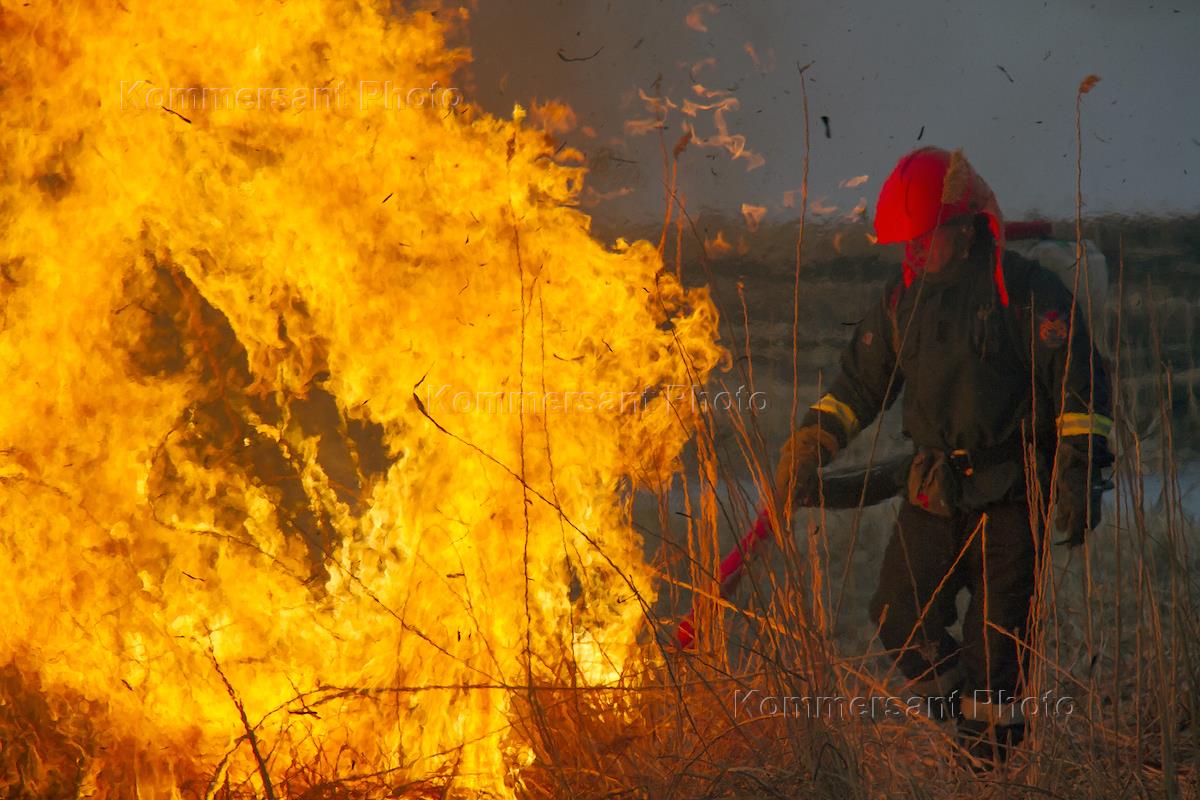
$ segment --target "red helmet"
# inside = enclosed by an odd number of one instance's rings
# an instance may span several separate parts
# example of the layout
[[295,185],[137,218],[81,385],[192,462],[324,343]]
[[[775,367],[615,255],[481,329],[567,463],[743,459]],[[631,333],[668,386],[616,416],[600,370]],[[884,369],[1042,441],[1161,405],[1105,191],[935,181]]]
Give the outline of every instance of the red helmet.
[[[1004,242],[1004,231],[1000,213],[992,190],[974,170],[960,151],[951,152],[935,147],[926,147],[914,151],[903,157],[883,184],[876,208],[875,227],[877,241],[883,244],[912,241],[926,235],[942,224],[966,215],[982,214],[987,218],[995,243],[995,278],[1000,299],[1005,306],[1008,302],[1001,265]],[[911,285],[916,271],[911,252],[904,263],[905,285]]]

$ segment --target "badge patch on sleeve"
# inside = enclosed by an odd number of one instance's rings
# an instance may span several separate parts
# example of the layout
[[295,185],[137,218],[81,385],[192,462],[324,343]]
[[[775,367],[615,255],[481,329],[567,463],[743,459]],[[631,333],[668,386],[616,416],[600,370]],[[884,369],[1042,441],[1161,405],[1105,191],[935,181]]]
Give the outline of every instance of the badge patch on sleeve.
[[1039,325],[1039,338],[1044,345],[1049,348],[1059,348],[1069,339],[1069,332],[1066,315],[1059,310],[1049,310],[1042,314]]

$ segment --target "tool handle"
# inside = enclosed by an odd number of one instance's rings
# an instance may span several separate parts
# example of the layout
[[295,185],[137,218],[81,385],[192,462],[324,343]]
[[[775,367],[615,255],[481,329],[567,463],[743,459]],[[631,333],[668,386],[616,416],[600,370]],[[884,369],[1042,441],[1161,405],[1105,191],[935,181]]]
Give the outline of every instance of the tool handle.
[[[722,599],[726,599],[732,595],[743,573],[742,568],[746,558],[767,540],[771,537],[772,531],[766,509],[760,512],[754,525],[739,541],[737,545],[722,560],[719,570],[720,587],[719,592]],[[688,650],[694,642],[694,610],[689,610],[688,614],[680,622],[676,631],[676,640],[679,647]]]
[[[844,509],[855,508],[861,503],[868,506],[883,502],[895,496],[903,486],[913,457],[910,453],[886,461],[869,470],[823,474],[821,481],[821,491],[819,497],[802,498],[800,506],[811,507],[819,504],[832,509]],[[719,593],[723,600],[733,596],[741,577],[746,559],[772,537],[772,533],[767,512],[764,508],[759,514],[753,526],[721,561]],[[675,638],[680,648],[689,649],[694,641],[694,613],[690,610],[677,626]]]

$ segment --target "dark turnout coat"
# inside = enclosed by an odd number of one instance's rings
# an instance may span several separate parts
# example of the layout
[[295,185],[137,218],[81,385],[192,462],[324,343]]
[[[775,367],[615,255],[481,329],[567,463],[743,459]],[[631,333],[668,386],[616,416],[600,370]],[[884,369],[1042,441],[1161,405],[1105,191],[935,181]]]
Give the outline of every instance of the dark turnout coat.
[[989,247],[977,247],[969,258],[949,264],[942,272],[920,276],[907,288],[898,276],[859,324],[842,355],[840,373],[802,422],[832,432],[842,447],[903,393],[903,431],[917,448],[948,454],[964,476],[960,502],[965,509],[979,508],[1024,486],[1024,449],[1032,444],[1042,478],[1061,436],[1088,452],[1087,436],[1095,435],[1101,443],[1111,427],[1109,382],[1104,365],[1091,340],[1081,307],[1072,311],[1072,294],[1054,273],[1014,253],[1006,252],[1003,267],[1010,303],[1002,306],[993,281]]

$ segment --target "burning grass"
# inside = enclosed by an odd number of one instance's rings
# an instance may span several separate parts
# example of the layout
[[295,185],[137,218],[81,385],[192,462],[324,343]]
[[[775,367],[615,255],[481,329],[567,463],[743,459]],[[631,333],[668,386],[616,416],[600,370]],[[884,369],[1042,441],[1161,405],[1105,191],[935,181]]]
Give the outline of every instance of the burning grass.
[[[573,208],[582,175],[575,152],[558,150],[544,133],[470,109],[397,107],[372,93],[328,105],[231,104],[204,88],[309,87],[383,79],[395,86],[447,86],[467,55],[445,42],[454,15],[383,10],[352,1],[281,5],[269,28],[236,3],[183,12],[156,4],[29,6],[6,13],[0,28],[22,68],[6,75],[0,142],[4,158],[0,412],[0,521],[5,562],[22,579],[0,599],[0,662],[14,665],[11,693],[46,696],[28,718],[75,720],[48,738],[80,763],[41,774],[41,744],[15,753],[14,789],[53,793],[77,772],[98,794],[189,795],[220,790],[273,794],[273,784],[354,775],[402,786],[448,774],[469,791],[501,793],[530,758],[529,744],[510,733],[511,687],[552,678],[565,662],[589,685],[623,672],[653,580],[622,509],[621,483],[665,481],[689,432],[689,411],[671,408],[655,387],[704,381],[721,356],[707,292],[682,288],[646,243],[608,251],[588,236],[588,219]],[[577,389],[617,401],[581,412],[552,402]],[[122,80],[149,94],[132,104]],[[205,49],[189,38],[198,29],[214,38]],[[516,398],[516,406],[487,405],[496,396]]]
[[[1036,718],[1022,750],[1002,769],[978,775],[953,741],[953,727],[909,713],[866,713],[835,698],[905,696],[903,685],[884,669],[864,611],[892,514],[888,505],[866,510],[857,520],[857,547],[851,548],[855,512],[806,511],[797,524],[797,538],[757,567],[741,596],[721,611],[700,599],[703,634],[697,652],[682,654],[650,640],[651,626],[642,626],[638,644],[609,679],[592,680],[562,646],[539,649],[534,681],[440,680],[438,675],[396,675],[391,683],[298,686],[280,707],[240,723],[234,702],[219,709],[234,759],[156,760],[137,736],[114,736],[124,726],[104,698],[45,681],[37,662],[15,660],[0,675],[4,775],[10,794],[29,797],[120,796],[135,786],[168,786],[180,796],[238,798],[266,795],[310,798],[435,797],[487,795],[455,745],[436,769],[380,765],[345,743],[301,728],[309,719],[392,720],[403,726],[405,709],[420,705],[450,714],[459,698],[502,693],[510,704],[494,734],[510,770],[502,788],[522,797],[999,797],[1190,797],[1197,791],[1196,663],[1197,655],[1195,520],[1183,506],[1182,493],[1194,479],[1194,451],[1173,449],[1170,399],[1164,394],[1157,410],[1141,408],[1147,354],[1124,352],[1118,421],[1117,491],[1086,553],[1055,549],[1036,604],[1043,626],[1034,643],[1035,696],[1071,700]],[[686,478],[663,492],[654,540],[664,545],[655,563],[662,573],[711,595],[711,556],[748,522],[755,488],[746,484],[747,461],[734,453],[705,463],[689,458]],[[708,437],[753,436],[753,420],[723,419],[708,417]],[[655,613],[662,642],[683,606],[666,585]],[[301,759],[287,745],[300,731],[312,747]],[[865,436],[847,457],[864,459],[869,451]],[[715,492],[715,486],[740,486],[747,492]],[[884,446],[897,436],[884,420]],[[247,727],[255,732],[259,756],[254,756]],[[694,480],[697,475],[716,476],[715,485]]]
[[[674,398],[668,386],[703,386],[724,358],[709,291],[689,288],[661,261],[667,239],[604,250],[589,234],[579,200],[579,156],[514,118],[500,121],[471,108],[393,109],[377,94],[347,106],[277,105],[276,91],[385,77],[398,86],[448,86],[468,54],[446,46],[447,15],[317,0],[280,5],[266,28],[234,2],[171,13],[151,3],[28,5],[0,16],[0,34],[20,64],[6,64],[0,103],[4,240],[0,254],[0,546],[13,579],[0,600],[0,788],[9,797],[859,797],[994,794],[1184,796],[1195,789],[1196,590],[1187,519],[1175,490],[1157,507],[1142,489],[1149,444],[1135,424],[1122,425],[1119,503],[1089,553],[1046,573],[1035,685],[1076,699],[1070,719],[1035,725],[1028,745],[1005,770],[979,776],[964,766],[945,726],[922,718],[788,705],[791,698],[845,698],[902,692],[882,673],[858,617],[889,511],[811,515],[732,606],[705,602],[722,540],[747,524],[776,444],[755,418],[711,414]],[[664,647],[680,587],[695,590],[702,634],[694,654]],[[206,87],[270,87],[267,106],[194,106]],[[647,537],[663,551],[646,560],[632,509],[653,493],[660,503]],[[1175,464],[1168,399],[1157,409],[1162,476]],[[600,406],[549,406],[557,393],[587,390]],[[162,92],[127,106],[122,80]],[[1141,391],[1130,393],[1121,421],[1147,413]],[[195,29],[221,33],[203,47],[190,38]],[[1125,381],[1159,375],[1137,362]],[[676,233],[692,227],[680,207]]]

